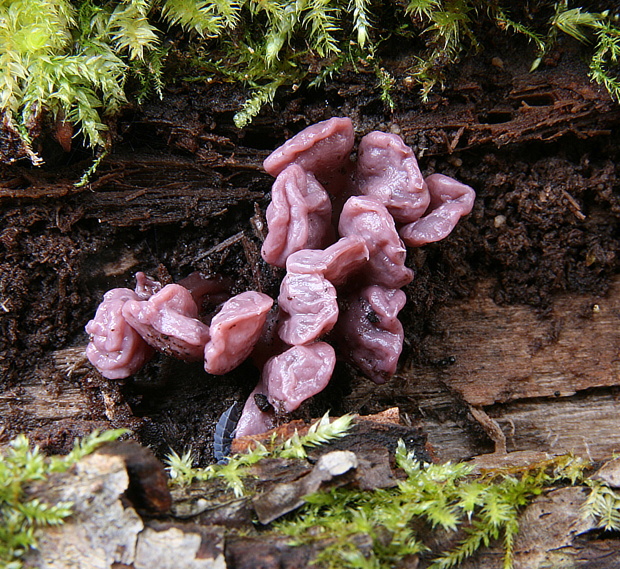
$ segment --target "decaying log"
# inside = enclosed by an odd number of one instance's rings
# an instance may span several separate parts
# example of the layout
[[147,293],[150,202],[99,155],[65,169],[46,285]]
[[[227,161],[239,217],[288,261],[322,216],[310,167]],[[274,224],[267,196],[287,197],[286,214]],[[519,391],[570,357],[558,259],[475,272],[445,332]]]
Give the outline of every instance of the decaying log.
[[605,298],[588,295],[557,295],[551,309],[543,312],[523,306],[499,306],[492,299],[492,283],[480,282],[471,298],[458,303],[450,302],[438,308],[437,315],[441,329],[426,339],[428,357],[434,361],[449,356],[455,360],[449,365],[432,368],[413,368],[412,373],[418,378],[426,376],[445,385],[459,394],[471,405],[484,406],[527,398],[572,396],[577,392],[597,387],[620,385],[620,336],[618,332],[620,308],[620,278],[616,278]]
[[[445,77],[445,90],[437,90],[424,106],[405,80],[410,64],[405,51],[391,62],[386,49],[386,69],[395,79],[393,112],[381,106],[372,67],[344,68],[340,79],[315,92],[300,91],[279,97],[247,129],[235,129],[232,119],[246,93],[229,83],[191,83],[120,118],[118,148],[100,162],[97,172],[85,186],[74,185],[92,162],[57,163],[38,170],[19,164],[0,167],[0,420],[5,440],[24,430],[48,452],[68,450],[74,438],[93,429],[126,426],[161,453],[190,446],[200,449],[202,463],[209,461],[213,426],[225,403],[244,400],[256,379],[256,370],[215,381],[191,368],[173,368],[167,360],[154,365],[144,376],[113,385],[79,369],[65,351],[71,345],[78,353],[86,339],[83,329],[105,289],[129,285],[136,270],[161,270],[172,280],[195,270],[233,274],[240,289],[277,287],[277,281],[259,261],[260,233],[250,226],[253,214],[259,222],[272,179],[261,171],[261,162],[271,149],[308,124],[339,114],[352,117],[358,137],[374,129],[398,133],[414,148],[424,174],[440,170],[476,186],[477,206],[452,242],[459,251],[432,247],[428,257],[444,257],[450,282],[465,276],[464,299],[450,299],[439,283],[428,281],[427,302],[420,300],[424,333],[411,332],[418,322],[403,321],[409,337],[420,339],[413,358],[388,385],[379,386],[345,376],[336,402],[344,410],[372,412],[397,404],[413,423],[425,431],[438,459],[458,460],[497,450],[559,452],[570,450],[601,460],[620,446],[611,419],[617,415],[616,392],[619,382],[617,314],[620,309],[620,281],[613,281],[607,297],[556,291],[561,290],[604,290],[617,268],[617,142],[611,134],[620,122],[620,109],[601,87],[591,83],[577,41],[558,45],[557,60],[530,74],[534,50],[525,39],[499,35],[483,56],[469,55]],[[509,270],[519,271],[522,283],[539,260],[552,261],[532,277],[532,296],[536,297],[556,265],[567,267],[556,288],[545,287],[546,313],[516,301],[506,282]],[[512,305],[494,303],[493,287],[499,287]],[[537,248],[548,236],[554,247]],[[481,258],[477,267],[466,263]]]
[[[156,499],[154,509],[145,509],[144,502],[136,502],[135,497],[155,494],[162,496],[167,492],[164,479],[153,474],[164,469],[149,452],[134,443],[114,443],[83,459],[67,472],[30,486],[28,494],[45,502],[72,501],[73,515],[61,525],[37,530],[38,547],[27,559],[28,567],[40,569],[119,569],[145,569],[156,567],[166,569],[244,569],[248,568],[277,569],[309,566],[324,549],[336,543],[329,535],[297,543],[273,530],[269,523],[303,504],[307,492],[326,491],[335,486],[358,486],[368,465],[367,450],[343,451],[320,447],[320,455],[315,464],[301,459],[265,459],[255,465],[246,481],[248,496],[237,497],[218,479],[192,483],[189,487],[175,487],[170,509],[161,507],[162,501]],[[592,567],[611,567],[620,560],[616,539],[601,535],[597,528],[597,521],[585,513],[583,507],[589,491],[585,485],[551,489],[534,499],[520,515],[520,530],[514,545],[514,569],[542,569],[549,566]],[[501,566],[503,551],[499,544],[491,544],[460,565],[461,569],[495,569]],[[620,478],[620,461],[616,459],[604,465],[593,477],[615,486]],[[377,537],[360,532],[348,544],[368,556]],[[427,567],[429,562],[425,556],[402,559],[403,567]],[[366,418],[366,435],[381,424]],[[390,431],[384,427],[380,439],[390,441]],[[268,534],[252,524],[258,518]],[[443,538],[440,531],[436,545],[441,551]],[[229,517],[212,515],[228,511]],[[386,454],[385,468],[392,468]],[[349,436],[360,441],[354,430]]]
[[[522,305],[499,305],[492,300],[490,283],[481,283],[469,299],[448,302],[438,308],[433,329],[422,346],[429,363],[410,365],[384,386],[362,384],[350,405],[357,408],[369,401],[396,401],[428,435],[428,440],[441,460],[462,460],[495,449],[480,444],[480,435],[490,443],[504,436],[508,451],[535,450],[552,454],[571,452],[595,460],[602,460],[620,449],[620,433],[616,427],[620,408],[616,390],[620,383],[618,372],[620,363],[620,279],[615,279],[607,296],[559,294],[551,309],[543,311]],[[484,409],[489,418],[497,423],[500,432],[495,434],[475,418],[475,408]]]
[[[617,330],[620,311],[620,279],[616,279],[606,297],[570,294],[559,295],[551,310],[542,312],[524,305],[498,305],[491,298],[488,283],[483,283],[471,298],[447,303],[438,309],[433,333],[427,338],[425,348],[430,363],[413,365],[400,371],[385,387],[366,382],[355,391],[349,404],[354,411],[371,399],[377,403],[395,401],[427,435],[437,457],[443,460],[462,460],[494,449],[492,433],[480,427],[471,408],[482,408],[500,427],[509,451],[535,450],[555,454],[570,452],[595,460],[607,459],[620,448],[620,433],[616,427],[620,406],[616,391],[619,386],[620,336]],[[87,426],[102,428],[102,421],[91,423],[94,397],[112,426],[119,425],[118,420],[132,417],[131,410],[111,384],[108,390],[84,391],[74,382],[80,377],[78,368],[65,382],[45,385],[39,378],[19,384],[0,394],[0,416],[9,418],[18,414],[30,423],[51,426],[70,420],[74,422],[86,421],[82,431],[87,433]]]

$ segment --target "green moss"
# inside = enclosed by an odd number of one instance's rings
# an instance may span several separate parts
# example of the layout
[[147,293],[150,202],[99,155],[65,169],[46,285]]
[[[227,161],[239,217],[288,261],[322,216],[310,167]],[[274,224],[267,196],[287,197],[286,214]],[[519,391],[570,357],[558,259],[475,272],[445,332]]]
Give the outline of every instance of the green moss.
[[[396,465],[404,475],[396,488],[366,491],[343,487],[306,496],[305,503],[300,509],[271,525],[273,534],[289,536],[291,545],[301,545],[328,538],[332,544],[322,550],[315,562],[316,567],[388,569],[409,556],[423,554],[433,569],[449,569],[457,566],[483,548],[500,543],[504,550],[503,568],[508,569],[512,566],[514,542],[519,530],[519,515],[532,499],[557,485],[584,485],[591,491],[583,507],[583,516],[590,518],[602,529],[620,530],[620,494],[600,481],[584,480],[584,472],[591,463],[570,454],[516,468],[503,468],[476,473],[472,465],[465,463],[428,464],[419,462],[401,440],[394,456]],[[221,480],[238,496],[247,495],[246,483],[252,471],[250,467],[266,458],[306,458],[306,448],[346,436],[351,425],[351,417],[346,416],[332,422],[325,416],[302,437],[297,434],[282,443],[256,446],[249,454],[233,456],[226,465],[212,465],[204,469],[193,468],[191,451],[182,456],[172,453],[167,462],[173,485],[217,479]],[[356,537],[361,534],[373,540],[370,553],[357,548]],[[454,544],[443,551],[437,550],[437,541]]]
[[[615,99],[620,99],[620,83],[617,76],[620,35],[617,14],[607,11],[596,13],[558,1],[545,29],[534,30],[512,18],[500,2],[487,3],[481,0],[410,0],[404,3],[384,3],[377,0],[135,0],[0,0],[0,106],[5,127],[21,137],[24,152],[35,164],[41,160],[32,149],[32,139],[40,132],[43,120],[69,121],[78,127],[87,146],[106,149],[110,144],[105,122],[131,99],[142,100],[151,93],[162,94],[164,59],[171,46],[183,45],[184,53],[191,53],[200,78],[235,81],[249,88],[249,97],[234,119],[238,127],[244,127],[284,86],[294,89],[303,83],[317,85],[331,77],[344,65],[359,63],[376,71],[378,95],[391,110],[395,104],[390,94],[394,81],[377,55],[379,43],[395,38],[412,44],[408,82],[419,85],[423,100],[442,80],[442,70],[458,61],[465,50],[481,48],[475,32],[483,21],[513,33],[525,34],[537,47],[534,69],[561,32],[591,45],[590,77],[605,86]],[[137,78],[137,89],[127,87],[129,77]],[[167,41],[172,30],[175,42]]]
[[5,450],[0,451],[0,566],[9,569],[21,569],[23,556],[32,548],[36,546],[35,531],[38,527],[59,524],[67,517],[71,515],[71,503],[47,504],[36,498],[27,498],[25,491],[27,485],[36,481],[44,480],[52,473],[65,471],[78,460],[91,453],[103,443],[115,440],[125,432],[123,429],[101,433],[95,432],[84,439],[76,442],[72,451],[64,457],[44,457],[37,447],[32,448],[27,438],[21,435],[14,439]]
[[228,460],[226,464],[216,464],[203,468],[196,468],[192,467],[193,459],[191,451],[187,451],[181,455],[173,451],[166,459],[167,467],[172,483],[186,485],[196,481],[202,481],[220,479],[239,497],[245,494],[243,478],[248,476],[249,467],[265,458],[292,458],[303,459],[307,456],[306,449],[321,445],[345,436],[352,425],[353,417],[349,415],[345,415],[331,422],[327,414],[311,426],[306,434],[301,437],[296,430],[292,437],[279,444],[271,443],[268,448],[258,443],[249,453],[235,455]]
[[[367,492],[339,488],[328,493],[320,493],[307,497],[307,504],[295,516],[275,524],[276,531],[290,536],[300,543],[328,536],[336,542],[321,553],[317,563],[321,567],[356,567],[389,568],[408,555],[422,553],[430,560],[432,569],[448,569],[457,566],[481,548],[498,541],[504,545],[504,568],[511,568],[513,545],[519,526],[518,517],[524,506],[547,488],[561,481],[579,482],[588,463],[577,458],[568,456],[529,466],[519,471],[502,470],[474,475],[472,466],[465,464],[422,464],[401,443],[396,454],[396,463],[407,475],[396,489]],[[354,536],[361,533],[369,535],[374,542],[370,556],[362,554],[354,545]],[[431,544],[439,534],[447,542],[457,540],[456,545],[442,553],[431,552]]]
[[[344,487],[309,495],[300,509],[271,525],[270,530],[276,534],[289,536],[291,545],[307,543],[329,537],[331,544],[314,562],[320,567],[388,569],[409,556],[420,554],[430,561],[433,569],[455,568],[482,548],[500,542],[504,549],[503,569],[511,568],[514,541],[519,529],[519,515],[532,499],[554,486],[579,485],[589,489],[589,494],[582,508],[582,515],[603,530],[620,531],[620,493],[603,482],[584,478],[584,472],[590,465],[587,461],[568,455],[514,469],[507,468],[476,473],[471,465],[464,463],[428,464],[418,461],[401,441],[395,453],[395,464],[404,474],[396,488],[365,491]],[[26,495],[25,488],[32,482],[46,479],[52,473],[65,471],[79,459],[91,453],[103,443],[117,439],[125,431],[117,430],[100,434],[96,432],[75,444],[73,451],[65,457],[45,457],[22,436],[16,437],[0,455],[0,565],[9,569],[21,569],[23,556],[36,545],[35,530],[41,526],[58,524],[71,515],[71,503],[46,504]],[[352,417],[345,416],[333,421],[326,416],[314,424],[305,435],[295,434],[285,442],[258,445],[248,454],[233,456],[226,465],[213,465],[202,469],[192,467],[192,452],[170,455],[167,462],[172,485],[218,479],[222,481],[238,496],[246,495],[246,483],[251,475],[251,466],[266,458],[307,458],[307,449],[346,436],[352,424]],[[356,545],[356,535],[371,537],[371,550],[361,551]],[[437,541],[454,544],[443,551],[437,551]]]

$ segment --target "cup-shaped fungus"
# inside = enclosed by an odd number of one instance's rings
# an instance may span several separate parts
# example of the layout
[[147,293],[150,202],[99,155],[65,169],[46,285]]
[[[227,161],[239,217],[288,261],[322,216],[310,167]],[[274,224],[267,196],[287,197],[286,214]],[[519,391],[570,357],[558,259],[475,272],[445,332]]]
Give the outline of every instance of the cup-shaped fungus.
[[335,330],[339,346],[345,359],[360,369],[362,373],[378,384],[384,383],[395,373],[404,338],[403,327],[397,317],[400,310],[404,307],[406,300],[405,293],[399,289],[388,289],[375,284],[350,294],[341,303],[341,315]]
[[356,193],[374,197],[386,207],[397,223],[411,222],[421,217],[428,208],[430,197],[426,184],[419,169],[417,161],[412,151],[398,135],[374,131],[363,137],[358,148],[358,157],[355,174]]
[[159,351],[186,361],[198,361],[203,358],[204,348],[210,336],[208,326],[197,319],[198,313],[198,308],[189,290],[179,284],[169,284],[145,301],[130,300],[125,303],[122,310],[123,316],[127,321],[144,339],[147,343]]
[[209,328],[211,337],[204,349],[205,370],[209,373],[219,375],[230,372],[248,358],[258,340],[266,320],[267,315],[273,304],[273,300],[268,296],[259,292],[249,291],[235,296],[226,301],[219,312],[213,318]]
[[145,342],[137,331],[130,326],[122,314],[122,309],[126,302],[139,300],[138,293],[126,288],[116,288],[105,293],[103,302],[98,307],[94,318],[88,322],[85,329],[90,336],[90,341],[86,349],[86,354],[90,362],[108,379],[123,379],[135,373],[152,357],[154,350]]
[[276,178],[289,164],[298,164],[304,171],[312,173],[327,190],[334,195],[340,194],[346,187],[350,164],[350,156],[354,143],[354,132],[352,123],[349,118],[333,118],[317,123],[308,127],[287,141],[267,157],[263,164],[265,171]]
[[336,358],[334,349],[328,344],[324,342],[317,342],[312,344],[292,347],[283,353],[268,360],[263,371],[263,379],[267,388],[268,400],[277,412],[291,412],[299,407],[302,402],[322,391],[328,384],[334,369]]
[[369,251],[369,260],[363,271],[364,280],[370,284],[377,284],[390,288],[400,288],[410,282],[413,278],[413,271],[405,266],[406,250],[396,230],[394,220],[386,208],[375,198],[368,196],[354,196],[347,200],[341,214],[338,229],[341,236],[351,236],[356,235],[363,238]]

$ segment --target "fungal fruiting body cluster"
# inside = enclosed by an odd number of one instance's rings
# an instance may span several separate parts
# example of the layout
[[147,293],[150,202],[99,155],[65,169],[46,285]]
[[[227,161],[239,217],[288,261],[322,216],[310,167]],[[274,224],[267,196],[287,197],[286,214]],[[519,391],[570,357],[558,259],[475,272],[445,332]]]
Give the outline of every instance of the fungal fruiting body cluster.
[[[268,232],[261,249],[265,262],[286,269],[276,306],[267,294],[251,291],[227,298],[225,282],[219,277],[204,279],[195,274],[177,284],[163,286],[138,272],[136,289],[115,289],[108,292],[86,329],[91,338],[87,351],[88,358],[107,379],[122,379],[136,372],[157,350],[187,361],[204,360],[205,370],[212,374],[226,374],[250,356],[262,370],[260,382],[247,400],[238,423],[236,435],[256,434],[272,428],[276,415],[293,412],[305,400],[323,390],[331,378],[337,353],[377,383],[383,383],[395,372],[404,339],[403,328],[397,317],[406,300],[402,287],[411,281],[414,273],[405,265],[406,245],[416,247],[445,238],[460,219],[471,211],[476,193],[468,186],[439,173],[423,178],[412,150],[397,135],[374,131],[361,139],[355,161],[350,157],[354,144],[354,130],[349,118],[333,118],[306,128],[271,154],[264,162],[265,171],[275,177],[271,201],[266,213]],[[206,317],[198,314],[205,300],[219,307]]]

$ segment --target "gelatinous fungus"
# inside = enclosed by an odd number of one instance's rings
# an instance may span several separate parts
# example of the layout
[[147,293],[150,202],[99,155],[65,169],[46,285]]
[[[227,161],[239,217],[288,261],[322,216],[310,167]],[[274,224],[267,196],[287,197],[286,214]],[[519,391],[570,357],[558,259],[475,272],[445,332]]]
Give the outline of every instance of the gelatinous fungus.
[[[472,210],[475,194],[471,187],[438,173],[423,178],[412,150],[396,135],[373,131],[362,138],[355,163],[351,158],[354,142],[353,124],[349,118],[334,118],[305,128],[272,153],[264,162],[265,170],[276,178],[272,190],[272,201],[266,212],[268,232],[261,249],[264,261],[287,270],[281,285],[277,308],[272,310],[273,300],[262,293],[249,291],[229,298],[227,282],[220,277],[205,278],[196,273],[178,283],[165,286],[138,272],[136,291],[117,289],[109,292],[85,330],[92,336],[86,354],[106,378],[119,379],[135,373],[149,358],[155,349],[188,361],[204,359],[207,373],[226,374],[249,356],[263,369],[260,381],[244,405],[235,430],[237,436],[261,433],[274,425],[279,415],[296,410],[303,401],[323,390],[331,378],[337,355],[326,339],[338,346],[341,356],[376,383],[384,383],[395,373],[405,334],[397,315],[407,300],[401,288],[413,279],[413,271],[405,265],[405,244],[416,247],[445,238],[461,218]],[[219,453],[233,432],[229,415],[218,425]],[[220,308],[201,315],[204,305]]]

